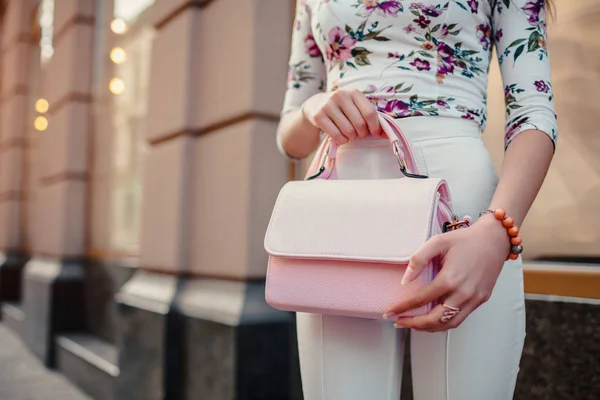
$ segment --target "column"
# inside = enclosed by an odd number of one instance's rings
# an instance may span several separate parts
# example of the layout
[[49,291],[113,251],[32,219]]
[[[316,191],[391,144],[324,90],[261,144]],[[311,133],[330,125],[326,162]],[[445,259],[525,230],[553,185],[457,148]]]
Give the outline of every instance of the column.
[[288,162],[277,151],[274,138],[285,87],[294,1],[266,0],[158,1],[154,5],[156,35],[154,39],[147,139],[151,149],[145,163],[140,265],[142,269],[122,289],[118,296],[123,324],[118,395],[119,399],[198,398],[230,399],[239,398],[293,398],[291,392],[297,392],[292,314],[275,311],[264,302],[264,286],[267,258],[263,245],[264,234],[277,193],[289,176]]
[[0,86],[0,302],[21,300],[21,279],[22,269],[27,259],[25,248],[25,238],[26,182],[26,159],[29,140],[28,135],[29,126],[34,122],[28,119],[31,105],[30,100],[29,67],[32,48],[36,46],[32,32],[32,24],[31,13],[34,9],[34,1],[9,1],[5,6],[3,19],[0,58],[1,81]]
[[24,281],[24,298],[23,309],[25,313],[24,338],[36,356],[48,365],[53,365],[54,348],[53,339],[57,333],[80,329],[82,325],[82,300],[84,260],[87,238],[87,212],[90,148],[91,66],[93,42],[94,0],[55,1],[54,22],[54,55],[41,70],[40,91],[50,104],[48,130],[40,133],[36,144],[37,182],[33,220],[34,229],[31,248],[32,258],[26,265]]

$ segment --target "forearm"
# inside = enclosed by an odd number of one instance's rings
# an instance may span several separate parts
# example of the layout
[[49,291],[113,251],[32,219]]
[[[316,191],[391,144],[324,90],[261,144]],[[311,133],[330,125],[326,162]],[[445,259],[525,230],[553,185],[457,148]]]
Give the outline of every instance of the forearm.
[[547,135],[540,131],[524,131],[516,137],[510,144],[505,154],[499,182],[489,208],[502,208],[506,210],[508,215],[514,218],[516,225],[520,226],[528,212],[540,189],[549,168],[553,153],[553,146]]
[[279,142],[283,151],[290,157],[299,159],[304,158],[311,154],[318,146],[320,140],[319,135],[320,130],[309,122],[303,115],[302,110],[294,110],[284,115],[280,121],[277,133]]

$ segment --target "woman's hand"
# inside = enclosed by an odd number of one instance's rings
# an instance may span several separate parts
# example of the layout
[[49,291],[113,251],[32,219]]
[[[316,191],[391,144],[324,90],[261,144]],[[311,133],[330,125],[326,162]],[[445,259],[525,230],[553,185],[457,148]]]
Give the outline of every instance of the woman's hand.
[[398,314],[440,299],[447,305],[461,309],[455,316],[446,322],[440,322],[445,309],[440,303],[426,315],[414,317],[399,317],[396,326],[431,332],[445,331],[457,327],[478,307],[489,299],[506,257],[510,250],[510,244],[506,229],[489,213],[470,227],[434,236],[421,247],[412,257],[402,283],[407,284],[416,278],[431,259],[437,256],[441,259],[442,269],[431,283],[413,295],[406,298],[389,308],[386,314],[393,313]]
[[324,92],[313,96],[302,105],[302,114],[311,124],[324,132],[331,137],[333,141],[339,145],[346,143],[359,137],[364,137],[371,135],[379,137],[381,133],[376,109],[368,99],[359,91],[355,89],[339,89],[333,92]]

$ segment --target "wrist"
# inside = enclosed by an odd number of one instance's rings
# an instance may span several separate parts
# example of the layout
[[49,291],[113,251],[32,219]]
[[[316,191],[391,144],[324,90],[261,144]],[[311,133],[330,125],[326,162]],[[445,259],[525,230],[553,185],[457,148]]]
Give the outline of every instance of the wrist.
[[320,135],[321,129],[312,121],[307,112],[306,107],[307,109],[307,104],[310,100],[305,101],[300,108],[300,112],[299,113],[301,126],[304,127],[303,131],[310,141],[315,141],[317,144],[320,140]]
[[507,252],[510,250],[510,238],[505,228],[500,221],[499,221],[491,214],[486,214],[479,218],[476,222],[476,224],[483,228],[489,235],[492,239],[501,243],[506,248]]
[[318,103],[319,100],[317,96],[323,95],[321,93],[312,96],[308,99],[301,105],[300,110],[300,115],[302,124],[315,130],[320,131],[320,127],[316,125],[315,116],[316,111],[320,108],[318,104],[314,104],[315,102]]
[[479,215],[479,219],[482,220],[486,217],[485,221],[490,225],[494,222],[491,217],[495,220],[496,224],[502,227],[508,237],[508,244],[509,250],[507,260],[513,260],[517,259],[523,250],[522,239],[519,235],[520,231],[519,227],[515,223],[514,218],[507,215],[504,209],[499,208],[497,209],[491,209],[483,210]]

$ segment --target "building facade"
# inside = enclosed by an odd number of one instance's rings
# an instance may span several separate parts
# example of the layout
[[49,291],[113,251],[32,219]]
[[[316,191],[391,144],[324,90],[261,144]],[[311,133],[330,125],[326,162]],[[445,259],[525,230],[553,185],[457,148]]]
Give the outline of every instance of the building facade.
[[[300,177],[305,165],[291,163],[278,153],[274,136],[284,93],[295,0],[0,0],[0,296],[2,322],[12,328],[47,367],[58,369],[95,399],[301,399],[292,314],[273,311],[264,301],[264,279],[267,257],[261,243],[278,189],[288,180]],[[595,88],[600,85],[600,62],[590,49],[600,15],[600,1],[559,2],[551,29],[554,86],[561,134],[553,167],[523,230],[527,243],[528,340],[518,390],[518,399],[598,399],[598,367],[584,368],[600,351],[592,337],[599,334],[600,264],[600,213],[597,208],[600,191],[600,142],[597,138]],[[496,65],[491,72],[488,103],[490,117],[484,139],[499,170],[501,165],[504,118],[503,90]]]

